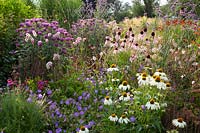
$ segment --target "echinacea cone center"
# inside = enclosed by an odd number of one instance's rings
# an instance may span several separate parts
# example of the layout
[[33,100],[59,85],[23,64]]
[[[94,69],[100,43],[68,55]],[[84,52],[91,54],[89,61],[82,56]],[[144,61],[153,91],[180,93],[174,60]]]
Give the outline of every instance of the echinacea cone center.
[[183,118],[178,118],[178,122],[182,123],[183,122]]
[[85,131],[85,127],[83,125],[80,129],[81,131]]
[[122,82],[123,86],[127,86],[128,84],[128,82],[126,81],[124,81]]
[[153,99],[151,99],[150,102],[152,104],[154,104],[155,100]]

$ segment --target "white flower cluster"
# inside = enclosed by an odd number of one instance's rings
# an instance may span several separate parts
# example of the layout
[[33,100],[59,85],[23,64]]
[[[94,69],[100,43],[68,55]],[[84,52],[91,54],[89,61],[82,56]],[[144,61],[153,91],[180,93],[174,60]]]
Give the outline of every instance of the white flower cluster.
[[114,122],[118,122],[117,121],[122,124],[124,124],[122,123],[128,124],[129,121],[130,123],[130,121],[124,113],[118,120],[118,118],[116,114],[111,114],[113,115],[109,116],[109,120]]
[[149,75],[146,73],[145,72],[136,74],[139,86],[149,85],[152,86],[156,86],[158,89],[163,90],[169,89],[171,87],[171,83],[170,85],[169,80],[164,72],[162,72],[162,69],[158,69],[153,75],[154,76]]
[[187,125],[185,121],[183,121],[183,118],[178,118],[173,120],[172,119],[172,124],[177,127],[182,128],[186,127],[186,125]]

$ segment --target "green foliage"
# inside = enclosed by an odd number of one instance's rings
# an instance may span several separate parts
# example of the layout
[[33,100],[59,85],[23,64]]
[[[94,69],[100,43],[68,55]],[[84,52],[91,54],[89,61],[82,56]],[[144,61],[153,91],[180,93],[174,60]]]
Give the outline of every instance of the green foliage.
[[0,73],[0,87],[6,79],[8,74],[11,70],[12,64],[14,63],[15,59],[16,58],[11,57],[11,53],[8,53],[16,46],[14,46],[16,34],[15,30],[17,29],[18,25],[22,20],[36,16],[37,14],[36,10],[32,9],[31,8],[31,7],[26,5],[23,0],[0,0],[0,65],[1,63],[0,69],[2,70]]
[[78,93],[79,94],[83,91],[85,90],[87,82],[86,84],[86,82],[84,83],[79,80],[78,80],[80,76],[81,75],[77,72],[74,73],[69,76],[65,76],[61,79],[55,82],[51,83],[51,81],[49,84],[51,89],[52,88],[56,88],[55,92],[53,96],[53,99],[55,99],[59,101],[62,99],[68,98],[72,96],[73,96],[74,92]]
[[144,5],[142,5],[140,1],[136,0],[138,1],[133,1],[132,12],[133,12],[133,16],[136,17],[143,16],[144,14]]
[[87,40],[83,41],[82,39],[81,43],[76,46],[74,46],[76,51],[75,55],[79,55],[77,54],[79,53],[83,54],[80,56],[85,57],[91,57],[100,53],[102,49],[105,39],[106,35],[109,34],[110,31],[109,30],[107,24],[104,20],[100,19],[93,18],[91,19],[80,19],[77,23],[73,23],[71,30],[71,32],[78,40],[78,37],[84,38]]
[[0,129],[2,129],[7,133],[41,133],[44,129],[44,125],[45,123],[44,118],[42,114],[41,109],[39,106],[34,103],[28,103],[25,99],[22,94],[18,94],[10,93],[12,94],[8,94],[1,96],[0,101],[1,99],[1,103],[0,105],[1,109],[0,114]]
[[58,20],[62,27],[64,26],[65,28],[69,29],[71,24],[74,22],[75,22],[81,17],[80,10],[80,9],[82,5],[82,1],[80,0],[50,0],[52,1],[46,0],[39,0],[40,9],[43,17],[44,18],[52,20]]
[[114,63],[116,63],[119,67],[127,65],[131,64],[130,63],[129,59],[131,55],[131,52],[129,51],[125,51],[127,52],[121,52],[117,54],[108,54],[106,58],[105,59],[106,64],[110,64],[110,65]]

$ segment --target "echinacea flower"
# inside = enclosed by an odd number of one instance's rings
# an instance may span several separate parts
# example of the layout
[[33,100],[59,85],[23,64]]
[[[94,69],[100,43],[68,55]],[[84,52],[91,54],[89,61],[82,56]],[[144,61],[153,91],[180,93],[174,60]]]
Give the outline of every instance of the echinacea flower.
[[104,105],[111,105],[113,103],[110,97],[108,96],[107,95],[104,99]]
[[115,122],[119,121],[118,120],[118,118],[116,114],[111,114],[113,115],[109,116],[109,120]]
[[166,75],[161,68],[160,69],[156,69],[158,70],[152,75],[159,76],[160,76],[160,79],[165,81],[169,81]]
[[79,132],[77,133],[89,133],[88,127],[87,129],[85,126],[81,126]]
[[141,86],[145,85],[149,85],[149,81],[148,77],[142,76],[140,80],[138,80],[138,85]]
[[130,123],[130,121],[124,113],[119,119],[119,121],[118,119],[119,123],[123,123],[122,124],[124,123],[127,124],[129,121]]
[[127,81],[123,81],[122,84],[119,85],[119,89],[125,91],[130,89],[130,86]]
[[123,92],[119,98],[119,100],[124,101],[129,101],[130,99],[130,95],[128,93],[124,92]]
[[160,106],[158,102],[154,102],[156,101],[152,98],[153,99],[149,99],[151,100],[147,102],[145,106],[147,107],[145,108],[152,110],[156,110],[160,109]]
[[166,88],[166,89],[170,89],[171,87],[171,85],[168,81],[166,84],[165,82]]
[[110,68],[107,69],[107,72],[118,71],[120,70],[118,69],[116,64],[112,64],[110,67]]
[[183,121],[183,118],[179,118],[172,120],[172,124],[177,127],[182,128],[183,128],[187,125],[185,121]]

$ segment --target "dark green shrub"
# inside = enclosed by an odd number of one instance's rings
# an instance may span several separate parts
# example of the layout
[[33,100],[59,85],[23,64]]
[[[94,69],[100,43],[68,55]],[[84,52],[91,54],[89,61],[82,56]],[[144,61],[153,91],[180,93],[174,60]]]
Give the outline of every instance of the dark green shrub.
[[43,131],[45,122],[44,123],[44,118],[42,114],[40,106],[34,103],[35,102],[30,103],[26,101],[24,97],[20,94],[16,94],[12,93],[13,94],[6,94],[5,96],[1,96],[0,99],[1,103],[0,106],[1,110],[0,111],[0,129],[5,129],[3,130],[7,133],[40,133]]
[[11,70],[12,65],[15,59],[11,57],[12,52],[9,52],[15,48],[14,43],[15,45],[15,40],[16,34],[15,30],[17,29],[19,23],[26,18],[30,18],[35,16],[37,15],[36,10],[31,9],[29,5],[28,7],[24,2],[23,0],[0,0],[0,65],[1,63],[0,70],[1,68],[0,75],[0,86],[1,86],[6,83],[7,76]]

